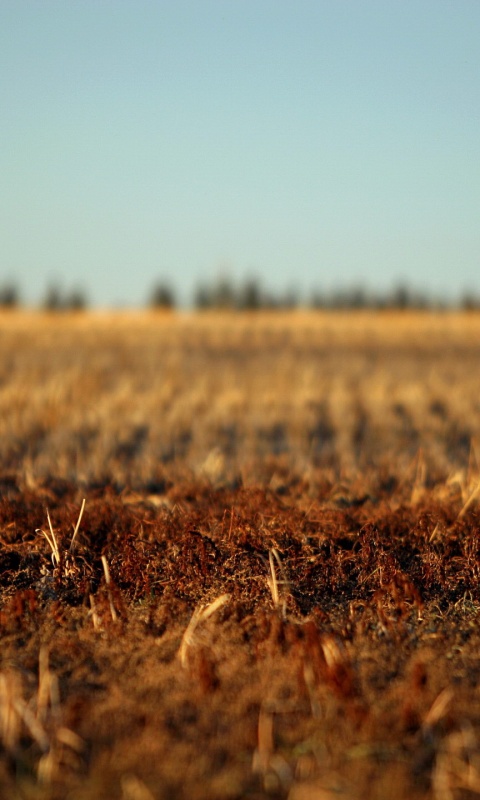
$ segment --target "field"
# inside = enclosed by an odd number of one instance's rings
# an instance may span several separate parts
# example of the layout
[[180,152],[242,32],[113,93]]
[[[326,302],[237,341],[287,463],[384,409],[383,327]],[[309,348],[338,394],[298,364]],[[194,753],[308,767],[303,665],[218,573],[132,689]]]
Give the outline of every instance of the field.
[[7,800],[171,800],[287,798],[291,800],[467,800],[480,795],[480,393],[479,389],[480,315],[463,313],[298,313],[176,315],[165,313],[5,313],[0,314],[0,795]]

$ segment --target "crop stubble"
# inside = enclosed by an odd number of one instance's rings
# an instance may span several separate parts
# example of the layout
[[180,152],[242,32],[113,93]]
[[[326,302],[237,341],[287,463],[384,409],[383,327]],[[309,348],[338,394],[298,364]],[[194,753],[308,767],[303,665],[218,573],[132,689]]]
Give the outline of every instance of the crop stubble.
[[[458,800],[480,794],[479,609],[480,539],[478,517],[480,401],[476,373],[480,343],[480,320],[475,314],[314,314],[202,315],[106,314],[52,315],[16,313],[0,317],[0,637],[0,790],[5,798],[258,798],[268,796],[318,800],[376,798]],[[74,543],[72,538],[83,498],[87,501]]]

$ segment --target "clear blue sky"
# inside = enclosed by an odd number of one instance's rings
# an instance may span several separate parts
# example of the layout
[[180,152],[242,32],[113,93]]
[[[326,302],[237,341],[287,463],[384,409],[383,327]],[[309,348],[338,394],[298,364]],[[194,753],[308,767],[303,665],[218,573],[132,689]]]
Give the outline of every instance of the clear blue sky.
[[95,305],[144,304],[156,278],[170,279],[182,300],[188,300],[199,280],[210,281],[223,271],[238,279],[257,274],[269,288],[328,289],[360,283],[373,289],[386,290],[401,280],[434,293],[456,297],[469,287],[480,293],[480,0],[175,0],[57,0],[0,0],[0,280],[15,278],[27,302],[38,302],[52,279],[68,290],[81,285]]

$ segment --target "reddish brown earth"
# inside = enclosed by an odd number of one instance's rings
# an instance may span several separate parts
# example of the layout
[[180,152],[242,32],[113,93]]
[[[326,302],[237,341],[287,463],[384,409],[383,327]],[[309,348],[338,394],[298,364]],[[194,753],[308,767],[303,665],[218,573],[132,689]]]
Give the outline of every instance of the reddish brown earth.
[[[3,797],[141,798],[208,797],[447,797],[446,788],[477,774],[478,690],[480,636],[478,623],[480,538],[477,511],[458,518],[458,503],[426,497],[414,506],[384,485],[371,485],[369,494],[332,498],[328,485],[322,497],[308,498],[308,488],[295,481],[282,491],[213,489],[199,484],[167,487],[162,497],[127,496],[107,486],[86,490],[86,508],[72,552],[69,547],[81,502],[77,487],[53,481],[33,493],[4,480],[0,512],[2,547],[0,562],[2,661],[0,708],[4,741],[0,777]],[[54,569],[48,542],[36,529],[46,526],[47,504],[62,556]],[[224,602],[184,637],[194,610],[221,597]],[[106,583],[101,555],[109,565],[110,583]],[[276,597],[272,586],[273,570],[278,584]]]
[[[240,426],[233,455],[223,443],[225,462],[196,463],[200,439],[178,457],[155,465],[145,455],[155,443],[147,434],[134,453],[100,449],[110,429],[98,430],[92,451],[81,450],[76,480],[71,443],[79,433],[71,415],[87,398],[80,396],[80,371],[75,391],[49,374],[49,352],[56,364],[68,352],[20,327],[2,334],[10,343],[10,371],[4,366],[0,405],[21,397],[3,430],[3,468],[0,472],[0,798],[51,800],[214,798],[365,799],[466,800],[480,794],[480,587],[479,476],[474,446],[465,447],[465,430],[475,439],[478,423],[471,374],[448,406],[448,375],[473,360],[476,345],[456,332],[454,353],[442,359],[438,341],[426,351],[417,375],[412,344],[374,344],[382,369],[360,387],[355,419],[344,415],[348,441],[338,421],[329,434],[316,431],[328,444],[299,469],[301,406],[291,418],[288,395],[273,409],[290,437],[283,452],[276,452],[277,439],[261,440],[272,407],[250,398],[244,413],[258,420],[256,439],[264,450],[248,456],[253,469],[238,463],[247,434]],[[391,450],[375,463],[380,444],[375,438],[402,392],[399,363],[406,376],[402,426],[390,431]],[[239,343],[207,341],[198,372],[215,369],[210,347],[239,365],[245,341]],[[295,357],[304,372],[319,356],[299,340]],[[117,371],[111,391],[94,383],[101,403],[120,403]],[[421,378],[429,362],[437,399],[422,394]],[[352,369],[366,345],[338,346]],[[124,377],[134,380],[130,346],[122,338]],[[120,371],[111,339],[100,341],[106,361]],[[341,467],[348,442],[350,459],[369,453],[369,463]],[[36,379],[21,365],[34,360],[26,343],[36,352]],[[38,430],[52,451],[46,453],[31,432]],[[126,399],[123,417],[110,424],[129,426]],[[414,431],[415,456],[404,456]],[[373,422],[372,409],[383,408],[386,416]],[[28,378],[32,402],[21,388]],[[418,416],[419,401],[430,415]],[[74,537],[83,499],[86,506]],[[272,365],[271,386],[279,384]],[[189,358],[190,339],[181,346]],[[239,411],[234,424],[246,424]]]

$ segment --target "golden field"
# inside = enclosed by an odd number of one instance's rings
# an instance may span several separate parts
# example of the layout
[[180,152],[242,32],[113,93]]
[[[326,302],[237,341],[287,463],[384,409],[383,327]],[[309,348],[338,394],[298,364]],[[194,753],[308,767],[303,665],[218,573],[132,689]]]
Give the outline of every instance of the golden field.
[[135,485],[155,480],[165,472],[189,470],[194,477],[211,466],[231,480],[239,476],[244,483],[265,479],[266,461],[278,456],[285,467],[299,474],[319,468],[332,470],[332,476],[349,475],[374,467],[401,474],[420,450],[432,475],[445,477],[467,465],[471,445],[480,432],[480,404],[476,371],[480,340],[480,317],[472,314],[353,313],[261,313],[257,315],[112,313],[48,315],[27,312],[0,315],[2,353],[0,395],[0,452],[4,469],[22,471],[33,480],[53,473],[68,479],[87,481],[109,478]]

